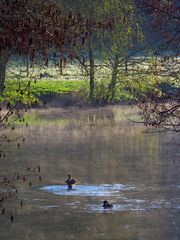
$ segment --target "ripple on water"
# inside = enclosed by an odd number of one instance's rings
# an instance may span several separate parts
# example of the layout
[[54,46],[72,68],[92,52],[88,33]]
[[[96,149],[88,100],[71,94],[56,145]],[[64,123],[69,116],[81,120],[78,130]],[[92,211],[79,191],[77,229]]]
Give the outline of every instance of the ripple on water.
[[165,209],[169,209],[169,208],[177,210],[180,209],[180,207],[178,203],[174,203],[164,202],[165,203],[154,201],[150,201],[146,200],[146,201],[135,199],[131,199],[126,201],[125,201],[122,203],[113,203],[113,208],[109,209],[104,209],[102,206],[102,204],[87,204],[84,209],[85,211],[90,212],[110,212],[108,213],[127,211],[135,211],[148,212],[151,210],[155,209],[159,209],[163,208]]
[[[129,198],[126,191],[135,190],[132,195],[136,195],[136,190],[140,190],[134,186],[130,185],[118,184],[104,184],[102,185],[80,185],[74,186],[73,190],[68,190],[66,185],[53,185],[42,187],[40,191],[48,192],[56,195],[75,196],[82,196],[87,197],[100,197],[99,201],[97,198],[97,203],[92,203],[86,204],[82,207],[80,202],[73,202],[65,204],[70,207],[79,209],[81,211],[92,212],[107,212],[112,213],[118,211],[140,211],[147,212],[150,210],[164,208],[168,209],[169,208],[173,209],[178,210],[180,209],[180,198],[163,199],[165,198],[151,200],[147,198],[143,199]],[[113,209],[104,209],[102,206],[102,197],[110,197],[111,201],[110,201],[113,205]],[[46,209],[54,207],[55,206],[47,206]]]
[[90,212],[107,212],[109,213],[126,211],[146,211],[146,209],[141,206],[130,204],[113,204],[113,208],[108,209],[104,209],[102,206],[102,205],[93,204],[89,204],[85,206],[85,211]]
[[40,206],[40,208],[44,209],[57,208],[60,206],[58,205],[48,205],[46,206]]
[[135,189],[135,187],[133,186],[121,184],[104,184],[102,185],[81,185],[73,186],[75,187],[71,190],[68,190],[66,185],[54,185],[42,187],[41,190],[43,191],[52,193],[56,195],[72,195],[77,196],[75,195],[82,196],[117,196],[122,191]]

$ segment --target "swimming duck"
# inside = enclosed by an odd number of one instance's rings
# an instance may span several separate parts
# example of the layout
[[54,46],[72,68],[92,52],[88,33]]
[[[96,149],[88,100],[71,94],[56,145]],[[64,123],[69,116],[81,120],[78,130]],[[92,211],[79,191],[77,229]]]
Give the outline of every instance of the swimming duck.
[[68,189],[71,190],[72,189],[72,185],[76,183],[76,180],[72,179],[70,175],[68,175],[68,180],[67,178],[66,182],[68,186]]
[[105,209],[114,207],[113,206],[112,204],[110,204],[106,199],[103,204],[103,208]]

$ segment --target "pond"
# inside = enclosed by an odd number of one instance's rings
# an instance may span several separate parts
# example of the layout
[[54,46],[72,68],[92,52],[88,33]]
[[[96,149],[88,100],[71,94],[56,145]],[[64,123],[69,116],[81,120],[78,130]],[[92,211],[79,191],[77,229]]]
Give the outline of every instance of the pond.
[[[65,108],[52,108],[31,110],[29,117],[29,127],[18,125],[15,134],[24,136],[26,140],[18,150],[17,143],[6,146],[7,157],[1,160],[1,170],[2,174],[18,172],[23,172],[26,167],[41,166],[41,172],[42,182],[37,181],[36,176],[31,178],[32,188],[27,183],[19,186],[20,192],[16,201],[12,201],[5,216],[0,217],[0,239],[7,240],[52,240],[67,239],[90,240],[103,239],[122,240],[137,239],[176,240],[180,239],[180,150],[179,146],[180,135],[176,133],[155,131],[151,129],[147,129],[142,125],[127,120],[126,115],[130,118],[136,118],[137,109],[126,106],[113,106],[98,108],[79,108],[75,107]],[[71,191],[67,190],[65,182],[69,173],[77,182]],[[113,208],[105,210],[102,206],[105,199],[113,204]],[[10,223],[9,216],[14,213],[14,222]],[[23,207],[19,206],[18,199],[23,199]]]

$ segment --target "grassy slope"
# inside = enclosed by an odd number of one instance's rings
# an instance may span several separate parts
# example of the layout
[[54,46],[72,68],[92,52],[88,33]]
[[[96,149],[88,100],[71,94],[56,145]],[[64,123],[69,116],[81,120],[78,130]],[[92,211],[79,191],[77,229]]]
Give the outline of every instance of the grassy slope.
[[[54,67],[42,67],[36,66],[32,69],[29,70],[29,77],[26,77],[26,69],[24,65],[16,65],[18,64],[10,66],[7,72],[7,78],[5,83],[6,87],[2,98],[1,96],[1,101],[5,100],[16,103],[20,98],[23,103],[32,103],[36,101],[40,97],[43,95],[53,94],[56,95],[60,95],[68,93],[78,92],[83,98],[87,99],[89,91],[89,83],[88,78],[82,71],[82,70],[75,65],[68,65],[63,71],[63,76],[60,75],[59,70]],[[122,100],[127,101],[136,99],[135,95],[136,96],[143,94],[155,84],[161,80],[154,75],[138,76],[134,76],[134,74],[127,76],[122,72],[119,76],[116,87],[116,91],[115,100]],[[97,102],[107,95],[108,87],[109,82],[111,78],[111,73],[109,69],[101,69],[96,71],[96,75],[95,90],[94,95]],[[44,75],[40,78],[40,74]]]
[[79,92],[87,83],[84,81],[72,80],[74,81],[68,80],[39,80],[35,82],[34,81],[22,80],[20,82],[20,87],[19,85],[19,81],[15,80],[11,80],[7,79],[6,82],[6,87],[4,91],[3,96],[0,100],[9,100],[13,102],[17,102],[17,99],[22,98],[23,102],[26,103],[29,101],[32,102],[36,100],[39,96],[44,95],[51,93],[56,94],[62,94],[75,92]]

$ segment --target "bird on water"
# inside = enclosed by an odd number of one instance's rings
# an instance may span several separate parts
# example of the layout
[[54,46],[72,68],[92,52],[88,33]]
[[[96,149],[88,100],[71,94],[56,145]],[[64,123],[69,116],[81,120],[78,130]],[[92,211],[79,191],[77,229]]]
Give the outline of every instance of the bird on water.
[[76,180],[72,179],[70,175],[69,173],[68,178],[66,181],[68,188],[68,190],[71,190],[72,188],[72,184],[73,186],[76,182]]
[[104,209],[111,208],[114,206],[111,204],[106,200],[103,202],[103,207]]

